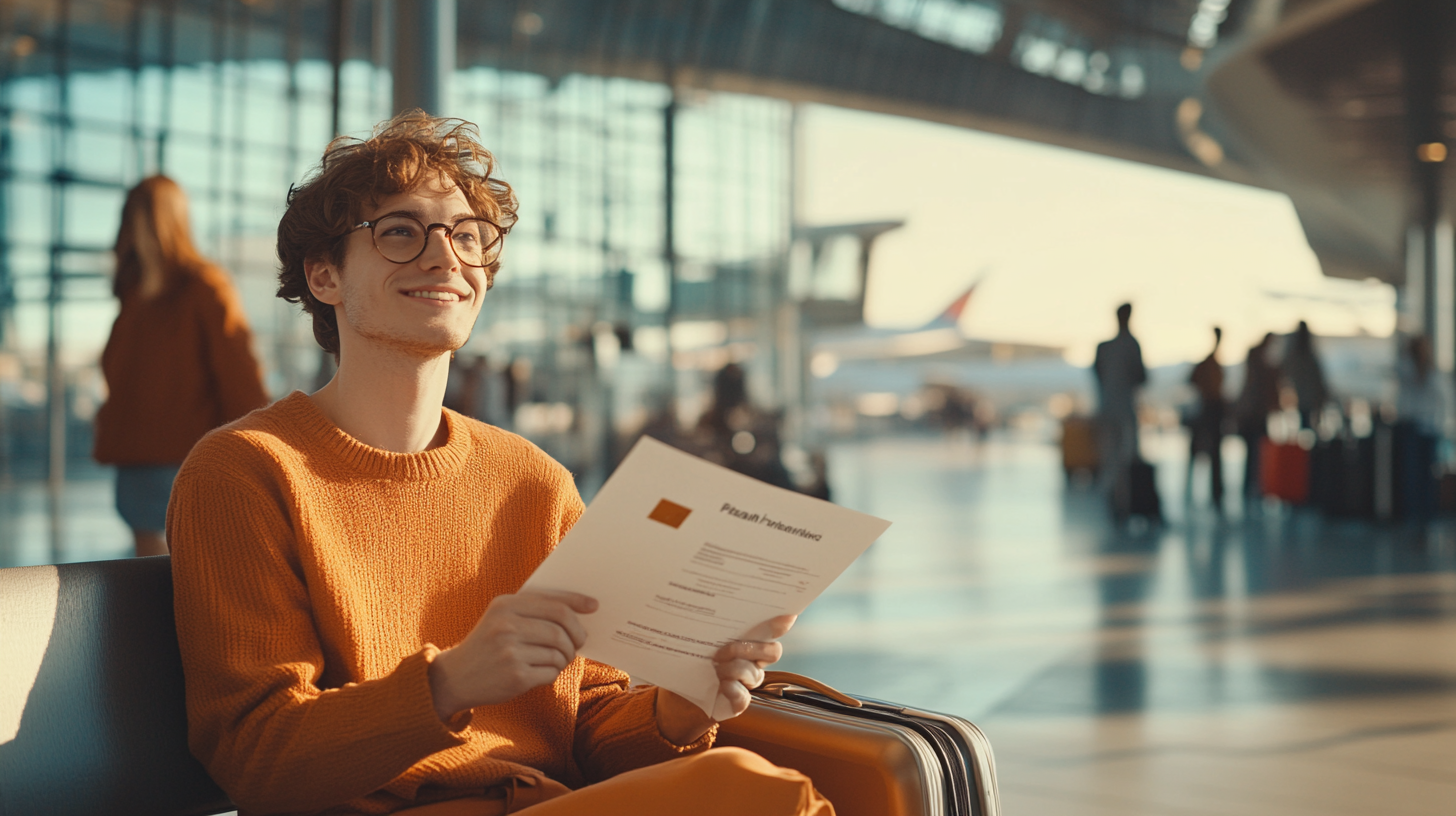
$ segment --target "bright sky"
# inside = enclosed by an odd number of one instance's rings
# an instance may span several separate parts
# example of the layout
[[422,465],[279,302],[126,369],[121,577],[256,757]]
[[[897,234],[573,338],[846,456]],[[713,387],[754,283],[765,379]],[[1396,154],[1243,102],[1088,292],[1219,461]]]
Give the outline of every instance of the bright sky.
[[903,218],[907,225],[875,243],[866,312],[871,325],[913,327],[928,321],[975,280],[981,281],[960,326],[972,338],[1063,346],[1071,363],[1089,364],[1096,343],[1115,332],[1114,310],[1121,301],[1134,302],[1133,329],[1151,366],[1206,356],[1214,324],[1225,329],[1224,362],[1235,362],[1266,331],[1288,332],[1302,318],[1322,335],[1390,334],[1395,326],[1394,291],[1388,285],[1325,279],[1305,239],[1289,200],[1281,194],[1104,157],[932,123],[813,105],[803,115],[804,172],[803,215],[809,225]]

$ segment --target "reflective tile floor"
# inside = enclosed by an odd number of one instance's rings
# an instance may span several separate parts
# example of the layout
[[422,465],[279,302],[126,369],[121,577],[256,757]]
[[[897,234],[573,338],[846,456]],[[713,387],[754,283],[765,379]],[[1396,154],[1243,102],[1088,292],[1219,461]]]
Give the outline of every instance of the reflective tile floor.
[[1066,489],[1051,446],[992,444],[981,448],[926,439],[871,442],[839,447],[832,459],[837,501],[896,521],[886,536],[811,608],[787,640],[787,667],[863,694],[960,714],[981,724],[994,743],[1007,814],[1456,814],[1456,527],[1447,521],[1426,527],[1327,522],[1316,515],[1233,505],[1222,519],[1203,502],[1185,503],[1180,442],[1151,440],[1169,523],[1152,529],[1114,531],[1092,492]]
[[44,481],[16,480],[0,484],[0,567],[88,561],[129,556],[133,550],[131,534],[114,509],[114,483],[109,470],[90,467],[74,480],[67,482],[65,490],[53,500]]
[[[843,443],[830,453],[835,501],[895,521],[892,529],[813,606],[786,640],[785,668],[815,676],[849,691],[970,717],[985,728],[996,748],[1004,809],[1011,816],[1242,814],[1456,814],[1456,520],[1420,526],[1327,521],[1312,513],[1233,503],[1221,518],[1202,500],[1184,502],[1182,443],[1175,438],[1146,440],[1146,453],[1158,463],[1167,524],[1149,528],[1113,530],[1092,491],[1066,487],[1054,446],[994,440],[986,445],[930,437]],[[73,483],[62,500],[58,535],[52,534],[45,491],[31,482],[0,489],[0,565],[117,557],[127,552],[128,535],[110,509],[110,482],[92,478]],[[1227,472],[1241,473],[1237,443],[1228,446]]]

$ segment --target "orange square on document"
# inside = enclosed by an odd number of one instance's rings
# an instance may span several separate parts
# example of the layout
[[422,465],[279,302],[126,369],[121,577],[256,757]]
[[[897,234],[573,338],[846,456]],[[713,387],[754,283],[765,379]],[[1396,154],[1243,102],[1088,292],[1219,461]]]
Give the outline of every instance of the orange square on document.
[[661,499],[647,518],[659,522],[675,529],[679,528],[692,511],[688,508],[665,499]]

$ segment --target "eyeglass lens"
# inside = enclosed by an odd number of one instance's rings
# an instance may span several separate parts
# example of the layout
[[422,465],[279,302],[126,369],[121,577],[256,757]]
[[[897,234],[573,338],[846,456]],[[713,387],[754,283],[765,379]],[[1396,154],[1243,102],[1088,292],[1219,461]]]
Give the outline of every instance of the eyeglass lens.
[[[385,258],[396,263],[407,263],[416,259],[423,253],[428,237],[423,224],[410,216],[396,215],[380,219],[373,227],[374,244]],[[486,266],[498,257],[502,242],[495,226],[484,219],[464,219],[453,226],[450,237],[456,253],[462,263],[476,267]]]

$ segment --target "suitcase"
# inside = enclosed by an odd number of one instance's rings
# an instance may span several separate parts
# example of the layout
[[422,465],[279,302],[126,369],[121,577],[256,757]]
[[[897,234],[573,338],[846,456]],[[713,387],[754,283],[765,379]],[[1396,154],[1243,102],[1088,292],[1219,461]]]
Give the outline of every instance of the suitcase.
[[753,692],[753,701],[746,713],[720,724],[716,745],[746,748],[782,767],[796,769],[810,777],[818,790],[833,804],[838,816],[1000,816],[994,759],[989,741],[977,726],[961,718],[842,693],[812,679],[787,672],[768,671],[764,684]]
[[1375,501],[1375,445],[1372,437],[1356,438],[1348,435],[1320,441],[1309,453],[1309,502],[1319,508],[1325,515],[1336,518],[1369,518],[1374,515]]
[[1443,514],[1456,514],[1456,473],[1442,471],[1437,482],[1437,511]]
[[1095,422],[1089,417],[1071,414],[1062,421],[1061,449],[1064,471],[1069,480],[1079,473],[1095,474],[1099,463]]
[[1394,486],[1392,492],[1392,515],[1397,518],[1427,519],[1450,503],[1443,497],[1445,485],[1442,477],[1436,474],[1438,438],[1423,431],[1412,422],[1398,422],[1392,428]]
[[1276,443],[1265,437],[1261,442],[1260,461],[1260,484],[1264,495],[1274,497],[1290,504],[1303,504],[1309,498],[1310,482],[1309,452],[1295,443]]
[[1129,514],[1143,517],[1150,521],[1162,521],[1161,504],[1156,485],[1156,475],[1154,466],[1138,457],[1130,465],[1129,483],[1130,493]]

